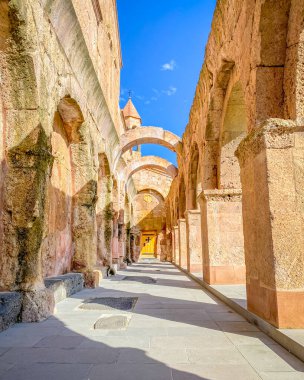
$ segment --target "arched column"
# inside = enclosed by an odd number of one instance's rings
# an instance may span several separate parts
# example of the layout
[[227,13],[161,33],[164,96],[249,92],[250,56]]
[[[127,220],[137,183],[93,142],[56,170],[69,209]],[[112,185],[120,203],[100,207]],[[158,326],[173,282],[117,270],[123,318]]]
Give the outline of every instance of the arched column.
[[208,284],[240,284],[245,283],[245,265],[243,235],[242,206],[242,195],[240,177],[240,168],[234,153],[240,142],[246,134],[247,128],[247,121],[244,94],[240,82],[235,80],[235,70],[232,65],[229,75],[226,79],[227,88],[225,98],[218,99],[222,104],[222,113],[221,126],[219,130],[216,188],[204,189],[199,197],[202,217],[202,231],[204,279]]

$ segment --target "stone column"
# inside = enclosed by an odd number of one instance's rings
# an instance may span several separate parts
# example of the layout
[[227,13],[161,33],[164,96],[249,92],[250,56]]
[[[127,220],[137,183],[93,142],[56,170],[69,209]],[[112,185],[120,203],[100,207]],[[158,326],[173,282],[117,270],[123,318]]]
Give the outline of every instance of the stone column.
[[186,226],[187,248],[187,252],[189,271],[192,273],[203,273],[202,243],[201,234],[201,215],[200,210],[187,210],[185,214],[186,220]]
[[126,256],[126,227],[124,223],[119,223],[118,226],[118,242],[119,262],[119,269],[126,269],[127,265],[124,261],[124,260]]
[[241,284],[245,283],[245,273],[244,250],[243,234],[242,215],[242,205],[241,190],[229,189],[216,189],[214,190],[205,190],[200,194],[198,199],[201,207],[202,242],[203,252],[203,276],[205,281],[209,284]]
[[173,234],[171,230],[167,230],[166,237],[166,259],[168,262],[172,262],[173,258],[173,250],[172,252],[173,245],[172,247],[173,241]]
[[140,230],[136,227],[132,227],[130,232],[131,234],[131,258],[133,262],[137,262],[139,258],[140,252],[140,234],[141,234]]
[[186,220],[184,219],[179,219],[178,221],[179,235],[179,254],[180,252],[179,259],[179,266],[186,270],[189,270],[188,266],[187,251],[187,240],[186,233],[187,235],[186,225]]
[[179,251],[179,230],[178,226],[173,226],[173,243],[174,241],[173,250],[173,254],[174,260],[173,262],[178,265],[179,265],[179,260],[180,262],[179,256],[180,258]]
[[242,141],[236,153],[240,163],[243,194],[243,210],[245,251],[247,275],[247,299],[248,309],[279,328],[304,328],[304,175],[304,127],[298,127],[292,121],[276,119],[268,119],[261,128],[255,130]]

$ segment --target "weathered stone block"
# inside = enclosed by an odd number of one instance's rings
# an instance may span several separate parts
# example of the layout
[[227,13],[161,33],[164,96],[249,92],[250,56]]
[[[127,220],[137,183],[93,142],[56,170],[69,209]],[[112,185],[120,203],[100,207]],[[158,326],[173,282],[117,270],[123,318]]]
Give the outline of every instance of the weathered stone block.
[[84,286],[84,278],[83,274],[79,273],[69,273],[67,274],[61,275],[54,277],[49,277],[44,280],[46,288],[52,291],[54,298],[55,304],[68,297],[82,290]]
[[21,310],[22,302],[22,297],[21,293],[15,292],[0,292],[0,332],[6,329],[12,325],[17,322],[19,314]]
[[24,292],[22,304],[21,321],[24,322],[39,322],[47,318],[53,313],[55,304],[54,299],[53,292],[47,288],[39,290]]

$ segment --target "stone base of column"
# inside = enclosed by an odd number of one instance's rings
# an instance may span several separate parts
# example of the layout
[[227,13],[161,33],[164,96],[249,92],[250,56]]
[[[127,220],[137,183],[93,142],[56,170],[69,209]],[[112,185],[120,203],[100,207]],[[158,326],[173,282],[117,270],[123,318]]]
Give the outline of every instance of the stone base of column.
[[209,284],[246,284],[244,252],[243,227],[242,214],[242,195],[241,190],[233,189],[216,189],[212,190],[204,190],[198,197],[201,209],[202,219],[203,270],[203,276],[205,281]]
[[238,266],[210,266],[205,265],[203,273],[204,279],[208,284],[244,284],[246,281],[246,270],[244,265]]
[[189,269],[191,271],[189,272],[193,274],[198,273],[203,273],[203,265],[201,264],[190,264]]
[[247,304],[248,310],[258,315],[278,328],[304,328],[304,291],[295,292],[297,291],[281,291],[275,290],[261,286],[258,280],[250,279],[250,282],[247,286]]

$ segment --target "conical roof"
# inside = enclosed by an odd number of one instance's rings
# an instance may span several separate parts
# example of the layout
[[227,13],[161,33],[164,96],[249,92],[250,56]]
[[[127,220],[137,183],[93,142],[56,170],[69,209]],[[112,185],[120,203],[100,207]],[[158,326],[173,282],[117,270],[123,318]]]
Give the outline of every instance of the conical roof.
[[131,97],[126,104],[123,110],[123,114],[125,118],[132,117],[141,120],[141,118],[136,109],[131,99]]

